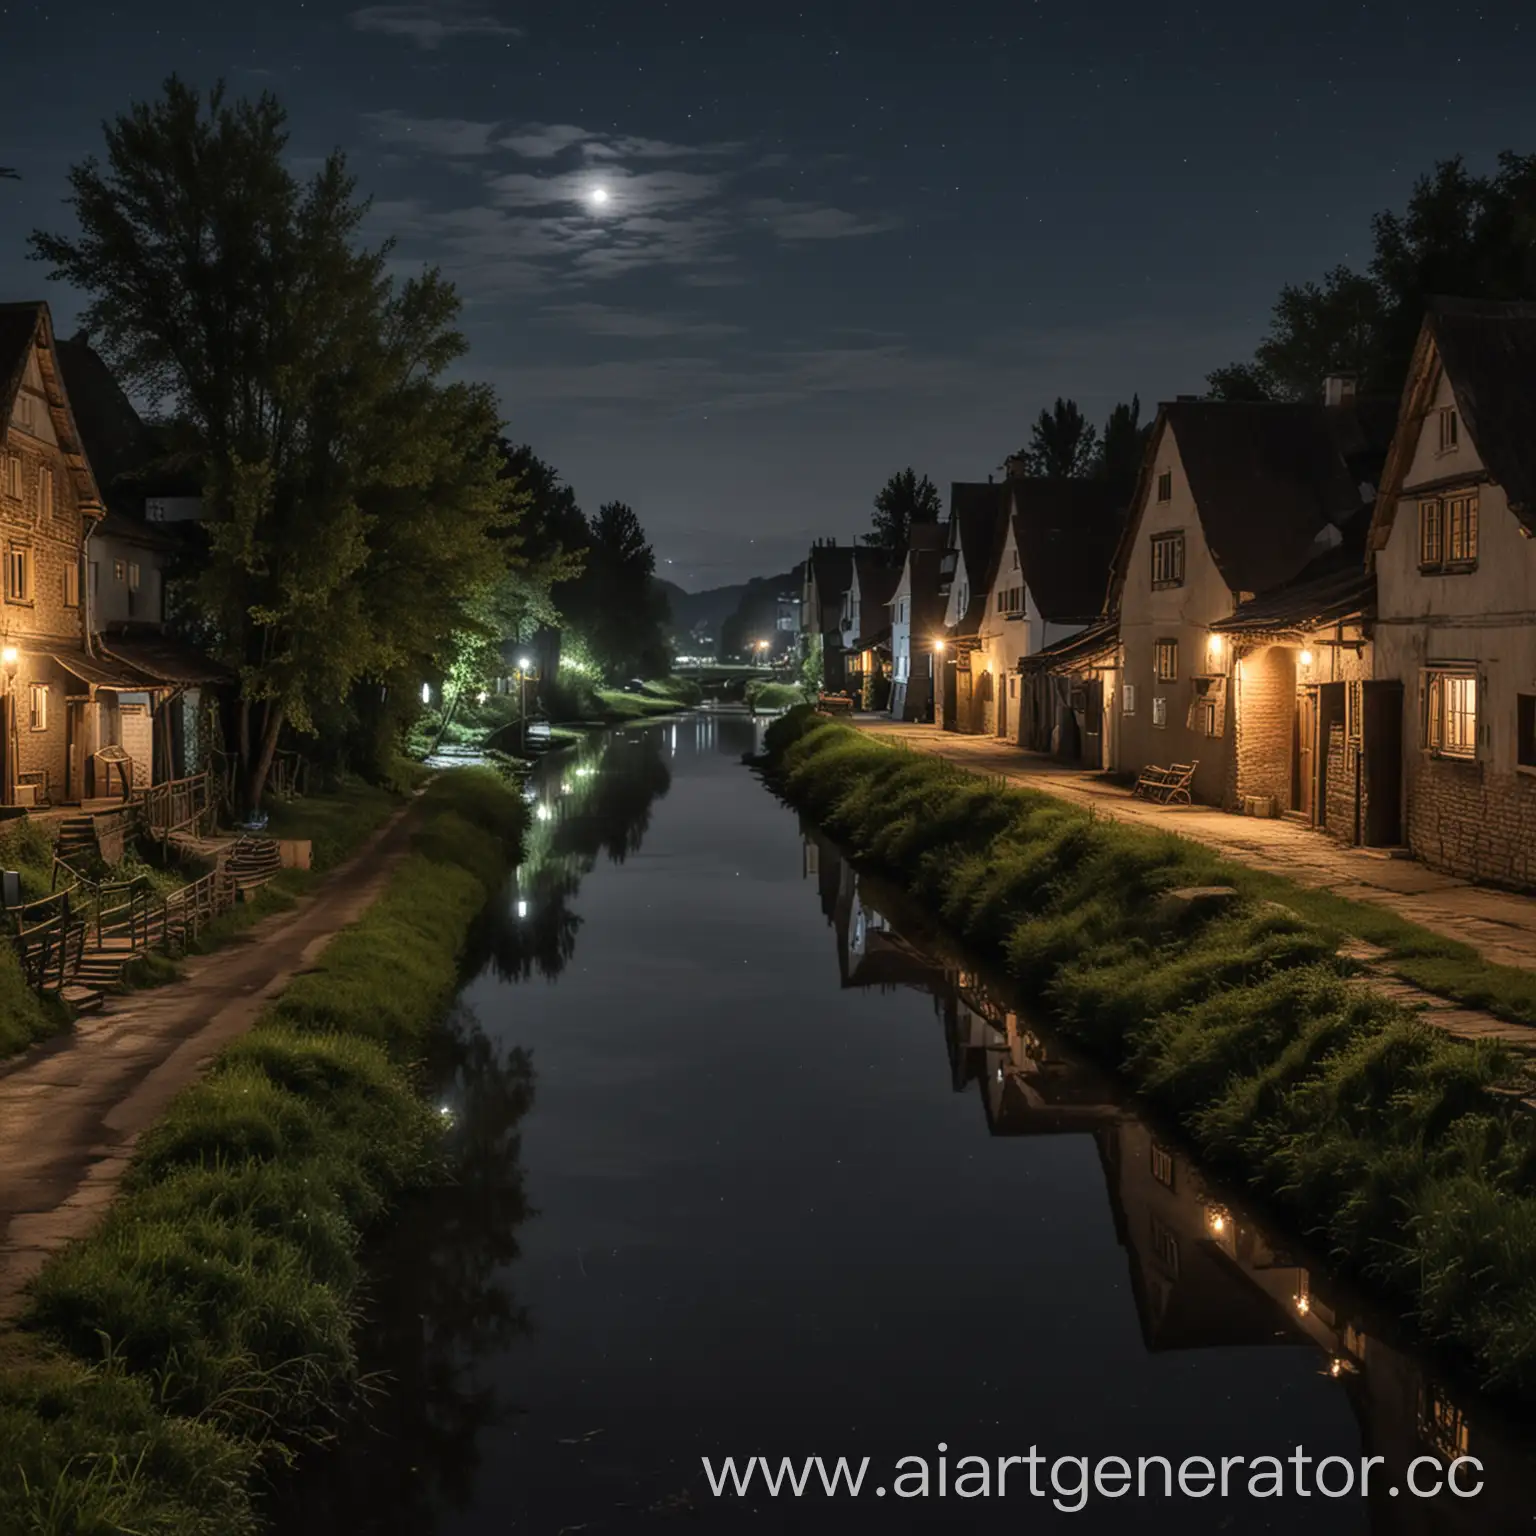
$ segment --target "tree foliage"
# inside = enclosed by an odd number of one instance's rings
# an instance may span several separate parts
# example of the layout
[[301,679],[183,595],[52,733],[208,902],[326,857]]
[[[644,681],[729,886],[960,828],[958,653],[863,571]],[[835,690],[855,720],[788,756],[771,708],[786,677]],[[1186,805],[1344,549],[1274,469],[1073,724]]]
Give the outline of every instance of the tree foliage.
[[654,580],[655,555],[635,511],[624,502],[614,501],[604,504],[590,523],[586,568],[570,595],[567,618],[585,639],[588,650],[609,681],[662,675],[670,669],[670,651],[666,637],[668,614],[665,596]]
[[1365,393],[1396,394],[1402,388],[1428,300],[1437,296],[1497,299],[1536,299],[1536,156],[1505,152],[1491,175],[1473,175],[1460,157],[1442,161],[1417,182],[1403,212],[1378,212],[1373,221],[1373,254],[1363,273],[1340,264],[1316,281],[1284,286],[1275,304],[1269,330],[1251,361],[1220,368],[1209,376],[1210,392],[1222,399],[1316,399],[1328,374],[1353,373]]
[[886,552],[893,560],[901,560],[908,550],[912,524],[936,522],[942,515],[942,500],[938,489],[926,474],[920,476],[909,466],[891,476],[875,497],[871,531],[863,536],[862,543]]
[[1014,456],[1023,461],[1028,474],[1042,477],[1065,478],[1085,476],[1093,472],[1100,456],[1098,435],[1075,401],[1058,397],[1052,409],[1041,411],[1031,430],[1030,442]]
[[513,488],[500,474],[497,407],[487,389],[443,382],[444,369],[464,351],[455,292],[433,271],[398,284],[386,272],[387,248],[359,244],[365,206],[339,152],[302,185],[286,167],[286,115],[273,96],[229,102],[220,86],[205,98],[173,76],[157,100],[138,104],[106,126],[106,164],[88,158],[69,173],[78,235],[33,233],[33,254],[91,298],[82,320],[121,375],[168,409],[204,473],[209,551],[197,584],[205,641],[241,678],[237,739],[245,803],[257,805],[282,727],[306,731],[362,678],[394,682],[449,663],[490,622],[487,604],[514,556],[507,537],[518,512]]
[[1134,395],[1130,403],[1120,402],[1113,407],[1104,427],[1094,473],[1122,489],[1128,497],[1134,490],[1151,425],[1141,423],[1139,395]]

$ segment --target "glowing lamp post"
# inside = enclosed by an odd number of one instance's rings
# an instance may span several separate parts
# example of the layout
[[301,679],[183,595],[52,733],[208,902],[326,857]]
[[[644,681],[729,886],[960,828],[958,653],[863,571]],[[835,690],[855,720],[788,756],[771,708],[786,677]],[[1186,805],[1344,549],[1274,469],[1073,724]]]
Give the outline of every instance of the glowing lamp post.
[[766,654],[769,647],[769,641],[765,639],[761,639],[756,642],[756,648],[758,655],[758,661],[759,665],[764,665],[767,659]]
[[526,700],[526,684],[531,664],[530,658],[525,656],[518,659],[518,674],[520,685],[520,755],[526,755],[527,733]]

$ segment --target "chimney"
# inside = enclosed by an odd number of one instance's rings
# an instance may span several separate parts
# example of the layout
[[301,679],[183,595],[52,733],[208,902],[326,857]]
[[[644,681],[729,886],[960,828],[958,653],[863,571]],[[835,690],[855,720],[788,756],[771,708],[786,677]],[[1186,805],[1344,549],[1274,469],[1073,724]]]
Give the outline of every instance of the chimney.
[[1357,377],[1354,373],[1329,374],[1323,380],[1324,402],[1325,406],[1340,406],[1355,398],[1357,391]]
[[[1026,459],[1022,456],[1017,455],[1006,458],[1004,466],[1005,479],[1028,478],[1028,465]],[[992,479],[989,475],[989,484]]]

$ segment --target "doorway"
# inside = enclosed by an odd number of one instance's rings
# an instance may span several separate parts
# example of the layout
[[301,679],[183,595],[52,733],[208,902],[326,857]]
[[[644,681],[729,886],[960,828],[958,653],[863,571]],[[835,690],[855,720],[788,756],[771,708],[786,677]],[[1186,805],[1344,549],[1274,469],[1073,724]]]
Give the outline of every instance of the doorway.
[[1295,717],[1291,809],[1312,824],[1316,824],[1319,797],[1317,791],[1318,769],[1318,697],[1315,689],[1305,689],[1297,694]]

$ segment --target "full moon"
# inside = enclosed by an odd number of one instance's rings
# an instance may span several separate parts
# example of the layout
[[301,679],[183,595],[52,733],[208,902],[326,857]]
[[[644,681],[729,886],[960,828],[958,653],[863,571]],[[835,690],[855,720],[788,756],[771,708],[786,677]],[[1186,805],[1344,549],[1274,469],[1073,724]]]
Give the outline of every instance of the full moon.
[[599,186],[592,189],[589,195],[589,200],[594,207],[601,207],[609,201],[609,194],[606,188]]

